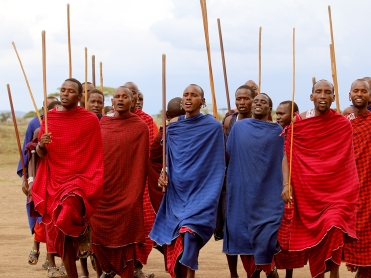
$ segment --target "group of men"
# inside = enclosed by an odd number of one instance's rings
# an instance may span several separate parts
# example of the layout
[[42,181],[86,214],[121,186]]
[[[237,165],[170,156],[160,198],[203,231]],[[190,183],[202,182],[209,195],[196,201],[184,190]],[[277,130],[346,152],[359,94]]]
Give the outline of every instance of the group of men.
[[[235,91],[236,111],[230,111],[222,124],[212,116],[200,113],[205,101],[203,88],[193,83],[186,87],[181,97],[173,99],[168,103],[167,117],[169,124],[159,130],[151,117],[143,111],[143,96],[134,82],[128,82],[116,89],[113,95],[111,111],[104,115],[104,95],[91,84],[82,84],[71,77],[61,85],[60,104],[48,112],[48,122],[42,122],[34,147],[38,156],[37,171],[31,190],[27,191],[30,217],[39,216],[38,222],[44,229],[48,253],[61,256],[64,266],[57,268],[54,261],[49,263],[48,277],[64,277],[77,278],[76,258],[82,258],[83,277],[88,277],[85,257],[93,256],[97,277],[155,277],[142,271],[153,246],[163,253],[167,272],[173,277],[193,278],[198,267],[199,250],[213,237],[223,240],[223,251],[226,255],[231,278],[237,277],[238,254],[248,277],[260,277],[261,270],[269,277],[278,277],[277,269],[286,269],[286,277],[292,277],[294,268],[302,267],[309,261],[311,277],[323,277],[328,270],[331,278],[338,277],[340,262],[345,260],[349,269],[357,272],[358,277],[371,277],[371,239],[368,195],[371,179],[368,173],[371,161],[371,113],[367,110],[370,100],[370,85],[365,78],[352,82],[349,97],[352,103],[345,118],[330,108],[335,98],[333,84],[323,79],[314,84],[310,96],[315,108],[300,114],[297,105],[287,101],[281,102],[276,110],[276,123],[271,122],[273,105],[271,98],[265,93],[258,93],[258,87],[251,79]],[[37,262],[39,249],[33,246],[31,262]],[[162,140],[166,140],[166,158],[162,154]],[[84,103],[84,85],[88,90],[88,103]],[[167,167],[161,167],[165,158]],[[162,137],[166,127],[166,138]]]

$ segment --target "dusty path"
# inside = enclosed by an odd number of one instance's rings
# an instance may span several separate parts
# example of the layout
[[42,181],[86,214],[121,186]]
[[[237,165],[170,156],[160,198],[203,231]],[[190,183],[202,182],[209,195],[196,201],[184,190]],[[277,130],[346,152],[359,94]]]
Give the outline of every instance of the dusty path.
[[[12,127],[5,129],[0,126],[0,163],[0,277],[24,277],[35,278],[46,277],[46,271],[40,267],[45,258],[45,244],[41,244],[41,252],[39,263],[35,266],[30,266],[27,262],[29,253],[32,246],[33,239],[29,231],[25,209],[25,197],[21,191],[20,180],[15,173],[17,158],[15,145],[7,145],[7,142],[15,142]],[[199,264],[200,270],[196,272],[196,277],[229,277],[229,273],[225,255],[221,253],[222,242],[216,242],[212,239],[201,251],[200,255]],[[148,265],[144,267],[147,273],[155,273],[155,278],[167,278],[171,277],[164,271],[164,265],[162,256],[157,250],[153,250],[150,256]],[[303,278],[310,278],[308,266],[302,269],[295,270],[294,277]],[[345,266],[341,265],[341,270],[340,277],[351,278],[355,276],[346,270]],[[241,262],[239,262],[239,273],[240,277],[246,277],[243,270]],[[94,270],[90,267],[90,277],[96,277]],[[283,271],[279,271],[280,277],[285,277]],[[266,277],[262,273],[260,277]]]

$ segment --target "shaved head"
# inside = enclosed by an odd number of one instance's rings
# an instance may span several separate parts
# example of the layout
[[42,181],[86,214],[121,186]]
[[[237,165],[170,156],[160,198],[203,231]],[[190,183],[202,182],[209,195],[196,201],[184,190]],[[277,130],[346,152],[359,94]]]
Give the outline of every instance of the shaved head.
[[[366,84],[367,84],[366,87],[369,91],[370,89],[370,85],[368,81],[364,78],[362,79],[358,79],[353,82],[352,82],[350,90],[351,91],[353,90],[353,86],[356,84],[354,83],[363,82]],[[371,82],[371,77],[370,80]]]
[[177,117],[186,113],[184,109],[181,108],[181,106],[182,98],[178,97],[172,99],[168,102],[166,115],[169,120],[173,118]]
[[259,88],[257,84],[252,80],[248,80],[244,85],[248,86],[254,89],[256,95],[257,93],[258,95]]

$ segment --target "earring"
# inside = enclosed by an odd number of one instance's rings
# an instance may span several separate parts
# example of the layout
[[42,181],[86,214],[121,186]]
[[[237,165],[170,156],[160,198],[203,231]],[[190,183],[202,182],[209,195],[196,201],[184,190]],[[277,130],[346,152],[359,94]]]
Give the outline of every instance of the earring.
[[183,110],[182,103],[181,101],[180,105],[180,109]]

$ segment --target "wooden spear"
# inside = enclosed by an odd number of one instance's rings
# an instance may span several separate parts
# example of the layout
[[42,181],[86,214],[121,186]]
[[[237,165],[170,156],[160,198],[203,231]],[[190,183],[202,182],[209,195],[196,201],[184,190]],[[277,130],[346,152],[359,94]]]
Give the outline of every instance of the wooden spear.
[[88,95],[87,91],[88,69],[88,52],[86,46],[85,48],[85,82],[84,86],[85,100],[85,109],[87,109],[88,105]]
[[[13,104],[12,99],[11,93],[10,86],[11,85],[7,84],[7,87],[9,99],[14,127],[17,141],[17,144],[19,152],[22,168],[23,177],[24,179],[25,187],[28,193],[28,191],[29,187],[27,178],[27,174],[25,164],[21,146],[19,133],[18,130],[16,118]],[[27,194],[28,196],[30,195],[28,194]]]
[[34,106],[34,108],[40,123],[41,125],[41,117],[35,101],[33,95],[32,91],[31,90],[30,85],[29,83],[24,69],[19,55],[14,42],[12,42],[13,47],[17,56],[19,62],[24,76],[29,93]]
[[[292,118],[291,125],[291,136],[290,143],[291,141],[290,150],[290,156],[289,171],[288,190],[289,198],[291,195],[291,185],[292,165],[292,153],[293,143],[294,123],[293,119],[294,111],[294,106],[295,86],[295,73],[296,69],[295,60],[295,28],[293,28],[293,38],[292,42],[293,52],[293,66],[292,85],[292,96],[291,115],[291,120]],[[290,203],[288,203],[288,207],[290,207]]]
[[[103,84],[103,79],[102,66],[102,62],[100,62],[100,89],[103,94],[104,94],[103,87],[104,89]],[[105,114],[104,111],[104,106],[102,109],[102,113],[103,115]]]
[[68,41],[68,45],[69,63],[69,78],[72,78],[72,61],[71,46],[70,29],[70,6],[71,5],[67,4],[67,21]]
[[[162,174],[162,178],[165,179],[166,177],[166,149],[166,98],[166,55],[162,53],[162,117],[163,137],[163,145],[162,143],[163,150],[162,148],[163,156],[163,165],[162,170],[163,168]],[[162,187],[162,192],[166,192],[166,187]]]
[[95,55],[92,55],[92,82],[94,87],[96,87],[96,82],[95,67]]
[[336,65],[336,59],[334,43],[333,30],[332,24],[331,9],[330,4],[328,7],[329,20],[330,24],[330,31],[331,39],[330,52],[332,63],[331,61],[332,67],[333,79],[335,94],[337,112],[341,114],[339,97],[338,88],[337,72]]
[[220,46],[222,61],[223,69],[224,79],[226,94],[227,103],[228,111],[229,113],[231,110],[231,108],[229,94],[228,83],[226,70],[226,66],[224,52],[224,48],[222,34],[220,20],[219,18],[217,19],[219,35]]
[[44,115],[45,129],[45,133],[48,133],[48,118],[47,99],[47,94],[46,75],[46,47],[45,36],[45,32],[43,29],[42,34],[42,59],[43,77],[43,84],[44,102]]
[[316,78],[314,77],[312,77],[312,82],[313,86],[314,86],[316,82]]
[[259,51],[258,56],[258,94],[260,94],[261,90],[261,45],[262,31],[262,27],[260,27],[259,30],[259,38],[258,53]]
[[207,13],[206,0],[200,0],[201,9],[202,13],[204,30],[206,46],[208,60],[209,74],[210,84],[212,99],[213,110],[213,114],[216,119],[218,119],[218,115],[217,108],[215,92],[213,76],[212,69],[211,61],[210,46],[209,39],[208,24]]

